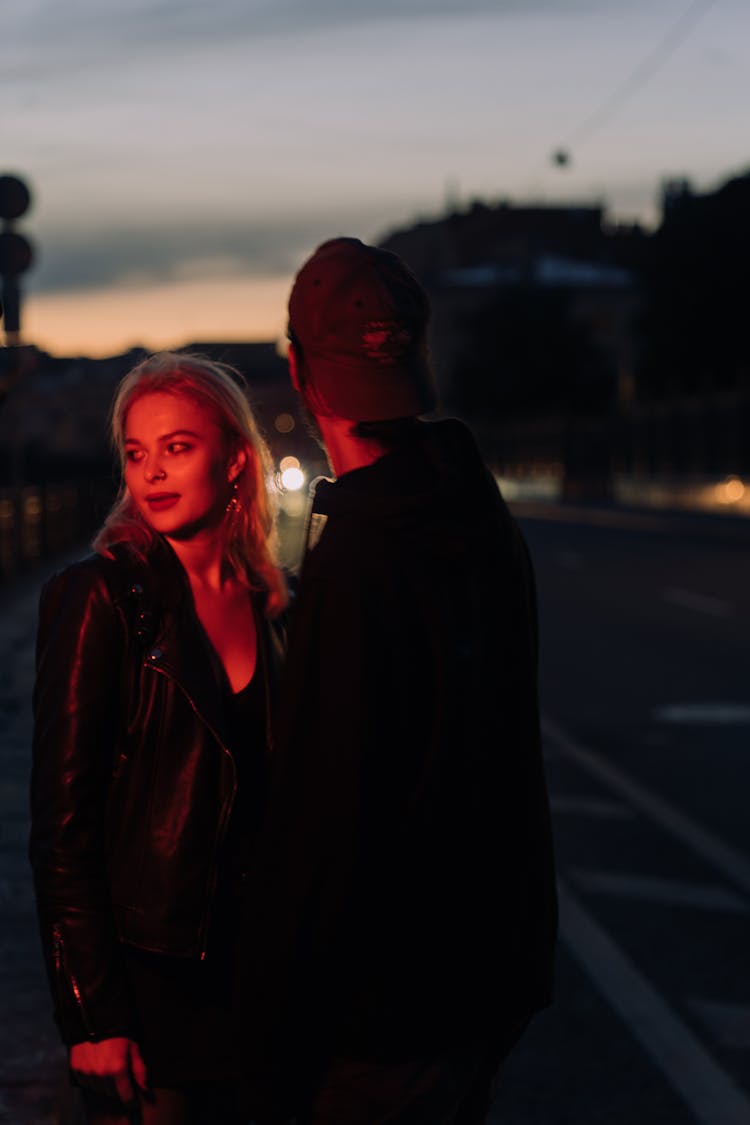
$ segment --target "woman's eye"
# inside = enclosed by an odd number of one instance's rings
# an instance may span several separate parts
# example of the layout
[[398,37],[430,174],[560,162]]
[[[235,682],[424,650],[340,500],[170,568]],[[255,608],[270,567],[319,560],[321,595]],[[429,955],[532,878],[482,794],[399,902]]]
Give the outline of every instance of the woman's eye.
[[131,449],[126,451],[126,459],[130,462],[134,463],[140,461],[143,455],[143,451],[138,449]]
[[178,442],[170,442],[167,447],[168,452],[172,454],[178,454],[188,450],[192,447],[186,442]]

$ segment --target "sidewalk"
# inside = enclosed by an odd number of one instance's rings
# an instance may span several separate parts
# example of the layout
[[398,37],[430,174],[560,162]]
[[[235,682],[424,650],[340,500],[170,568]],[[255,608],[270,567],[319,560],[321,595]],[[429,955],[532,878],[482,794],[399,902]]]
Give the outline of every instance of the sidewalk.
[[[34,673],[34,648],[39,590],[46,576],[67,562],[67,558],[42,564],[17,581],[0,588],[0,918],[0,994],[3,998],[3,1017],[0,1023],[0,1122],[9,1125],[64,1125],[70,1123],[69,1094],[65,1055],[51,1017],[51,1004],[37,933],[31,874],[27,857],[31,716],[30,704]],[[86,551],[82,547],[69,557],[78,557]]]

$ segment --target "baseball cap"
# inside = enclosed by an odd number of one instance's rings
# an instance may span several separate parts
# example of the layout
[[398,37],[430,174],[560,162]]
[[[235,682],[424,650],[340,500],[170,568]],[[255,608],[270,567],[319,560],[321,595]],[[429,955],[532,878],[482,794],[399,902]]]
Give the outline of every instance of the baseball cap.
[[397,254],[364,244],[356,238],[342,237],[324,242],[298,271],[289,299],[290,338],[298,345],[307,379],[324,405],[336,416],[359,421],[378,421],[420,415],[435,408],[437,395],[427,353],[426,330],[429,317],[429,302],[423,289]]

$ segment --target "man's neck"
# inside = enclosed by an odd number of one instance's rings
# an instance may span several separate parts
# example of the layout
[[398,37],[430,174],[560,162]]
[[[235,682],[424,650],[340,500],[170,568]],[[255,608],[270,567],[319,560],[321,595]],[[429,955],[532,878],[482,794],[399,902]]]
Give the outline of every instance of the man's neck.
[[389,451],[380,444],[372,440],[362,438],[352,432],[357,422],[328,416],[317,416],[317,421],[333,470],[337,477],[353,470],[373,464]]

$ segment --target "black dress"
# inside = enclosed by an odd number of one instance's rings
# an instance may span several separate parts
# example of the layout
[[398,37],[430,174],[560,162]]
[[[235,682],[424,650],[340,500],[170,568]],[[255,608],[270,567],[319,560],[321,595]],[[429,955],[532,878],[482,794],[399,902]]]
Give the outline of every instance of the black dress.
[[236,991],[240,897],[250,861],[252,846],[264,805],[266,789],[266,713],[265,678],[259,650],[257,667],[250,683],[238,693],[232,693],[222,669],[216,669],[222,681],[225,706],[225,742],[236,763],[238,787],[220,861],[205,959],[196,961],[124,946],[139,1023],[136,1034],[153,1087],[180,1087],[198,1082],[230,1079],[240,1073],[236,1054],[237,1034]]

